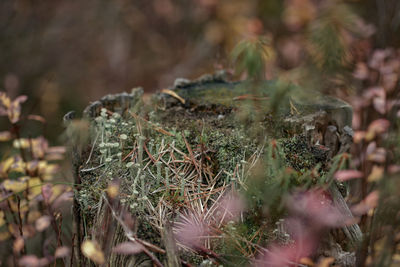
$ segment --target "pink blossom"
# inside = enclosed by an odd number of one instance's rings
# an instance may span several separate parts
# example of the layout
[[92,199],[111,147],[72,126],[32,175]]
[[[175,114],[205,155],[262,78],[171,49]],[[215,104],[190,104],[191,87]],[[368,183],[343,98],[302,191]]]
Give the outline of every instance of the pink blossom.
[[339,170],[341,171],[337,171],[334,176],[335,179],[342,182],[345,181],[353,179],[361,178],[363,177],[363,173],[359,171],[355,170]]
[[177,221],[174,228],[174,232],[176,240],[182,244],[189,247],[196,247],[201,245],[209,230],[202,218],[196,218],[193,213],[188,215],[182,216],[178,222]]
[[236,221],[240,218],[240,214],[245,210],[245,204],[243,200],[238,194],[233,192],[230,192],[224,196],[221,200],[216,203],[217,207],[217,208],[214,213],[214,218],[218,221],[224,223],[226,223],[230,221]]
[[333,205],[332,200],[327,192],[322,190],[313,190],[303,193],[299,193],[289,198],[288,203],[288,207],[292,214],[297,217],[302,218],[308,222],[312,224],[312,227],[324,228],[329,227],[337,227],[341,226],[345,223],[347,218]]
[[292,244],[286,246],[282,246],[274,245],[270,247],[269,251],[263,252],[265,253],[254,262],[254,266],[259,267],[278,267],[292,265],[299,262],[301,258],[307,257],[311,255],[315,247],[315,242],[311,239],[306,239],[301,242],[296,242]]

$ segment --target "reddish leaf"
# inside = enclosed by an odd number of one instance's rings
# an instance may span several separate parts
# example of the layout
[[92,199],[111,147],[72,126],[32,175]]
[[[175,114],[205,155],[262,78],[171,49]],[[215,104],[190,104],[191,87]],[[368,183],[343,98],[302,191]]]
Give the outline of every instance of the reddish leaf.
[[400,172],[400,165],[391,165],[388,167],[388,171],[390,174],[394,174]]
[[334,178],[341,182],[353,179],[361,178],[363,177],[363,173],[359,171],[355,170],[340,170],[335,173]]
[[11,123],[15,123],[18,122],[21,114],[21,108],[20,104],[26,101],[27,100],[27,96],[19,96],[13,101],[11,103],[8,109],[8,116]]
[[11,140],[12,138],[12,134],[8,131],[1,131],[0,134],[0,142],[7,141]]
[[376,148],[373,152],[369,153],[366,154],[368,155],[367,158],[370,162],[371,161],[378,163],[384,163],[386,160],[386,150],[383,148]]
[[26,101],[28,98],[26,95],[20,95],[22,96],[17,96],[19,97],[15,98],[13,102],[20,104]]
[[34,255],[25,255],[27,256],[23,256],[19,261],[19,265],[21,266],[32,267],[40,266],[40,262],[39,258],[38,258]]
[[17,237],[19,238],[16,238],[13,244],[13,251],[16,253],[20,253],[24,247],[25,243],[24,239],[21,237]]
[[11,103],[11,99],[9,98],[5,92],[0,92],[0,106],[3,106],[5,109],[6,110],[8,109]]
[[41,232],[48,228],[51,222],[51,217],[47,215],[44,215],[36,220],[35,225],[37,231],[40,232]]
[[39,115],[28,115],[28,119],[31,120],[35,120],[44,124],[45,122],[46,124],[46,122],[45,118]]
[[69,256],[70,252],[70,248],[69,248],[65,246],[61,246],[63,247],[58,247],[55,252],[55,258],[63,258]]
[[124,242],[117,245],[117,246],[113,248],[113,252],[119,254],[129,255],[136,254],[142,252],[143,248],[144,247],[140,244],[136,242]]
[[358,216],[362,215],[366,213],[370,210],[376,207],[378,203],[379,199],[379,192],[376,190],[368,194],[366,198],[358,204],[352,207],[351,209],[354,215]]
[[42,192],[42,195],[45,202],[46,203],[48,204],[50,201],[50,199],[52,195],[52,188],[51,184],[47,184],[45,185],[41,188]]
[[105,260],[104,254],[99,246],[96,242],[88,240],[85,240],[82,244],[81,246],[81,250],[84,255],[85,256],[94,262],[101,265],[102,264],[106,261]]
[[370,123],[366,136],[366,140],[369,141],[376,137],[375,136],[383,133],[386,132],[390,125],[390,123],[388,120],[384,119],[378,119]]

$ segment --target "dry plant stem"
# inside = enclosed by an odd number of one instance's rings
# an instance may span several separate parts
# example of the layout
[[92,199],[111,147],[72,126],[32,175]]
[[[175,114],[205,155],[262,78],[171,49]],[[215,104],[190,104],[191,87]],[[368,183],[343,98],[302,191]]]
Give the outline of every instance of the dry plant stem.
[[75,256],[76,254],[76,266],[83,266],[83,255],[81,249],[81,243],[83,239],[81,227],[82,221],[81,223],[81,218],[80,205],[78,199],[77,193],[79,192],[81,182],[80,173],[80,165],[81,159],[79,151],[76,145],[73,143],[72,150],[73,173],[74,177],[74,186],[75,194],[74,192],[73,213],[73,217],[75,222],[74,229],[77,236],[75,239],[76,241],[75,247],[76,251]]
[[[21,207],[20,199],[18,195],[17,197],[18,212],[19,224],[19,229],[21,237],[23,238],[23,232],[22,228],[23,224],[22,219],[20,205]],[[21,254],[24,254],[26,250],[26,246],[24,241],[24,246],[21,252],[23,253]]]
[[[122,227],[124,231],[125,235],[130,241],[139,243],[144,246],[143,247],[143,252],[148,256],[149,256],[155,266],[161,267],[163,266],[159,260],[145,247],[148,243],[138,239],[137,238],[133,236],[133,233],[117,215],[111,206],[107,198],[103,193],[102,197],[110,209],[112,215],[118,222]],[[154,248],[157,247],[153,245],[150,247]],[[165,252],[165,251],[161,249],[158,250]]]
[[163,238],[166,249],[168,267],[177,267],[181,266],[180,261],[179,263],[179,258],[176,245],[176,242],[173,236],[172,229],[171,225],[168,222],[164,224]]
[[[330,191],[332,195],[333,199],[335,205],[343,215],[347,216],[350,220],[354,218],[346,202],[334,182],[330,187]],[[346,236],[350,241],[351,245],[355,248],[357,248],[361,243],[363,239],[363,235],[361,230],[358,224],[357,225],[356,223],[351,225],[342,227]]]
[[74,254],[75,250],[75,243],[76,235],[75,232],[72,236],[71,243],[71,252],[70,263],[69,267],[70,267],[74,266],[75,252]]

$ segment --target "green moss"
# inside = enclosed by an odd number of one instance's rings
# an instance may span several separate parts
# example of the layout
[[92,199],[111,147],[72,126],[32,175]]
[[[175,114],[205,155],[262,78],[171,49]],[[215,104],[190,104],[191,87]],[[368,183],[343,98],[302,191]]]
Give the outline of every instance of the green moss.
[[[237,88],[222,88],[218,87],[204,88],[193,92],[197,99],[204,99],[204,103],[191,104],[187,107],[174,103],[165,110],[154,110],[137,118],[109,115],[102,111],[99,117],[92,122],[92,147],[88,148],[87,155],[92,155],[89,163],[81,168],[82,186],[78,198],[89,227],[94,224],[101,197],[111,180],[116,179],[120,181],[120,202],[139,218],[138,236],[162,247],[160,234],[152,223],[153,211],[161,202],[168,216],[161,218],[173,220],[175,215],[188,204],[185,194],[211,194],[209,202],[204,205],[211,205],[220,193],[210,193],[210,187],[216,189],[225,185],[231,185],[245,195],[249,209],[242,223],[228,225],[224,230],[227,237],[213,241],[212,245],[218,253],[225,254],[228,261],[246,263],[246,259],[237,259],[241,254],[237,247],[237,242],[244,247],[249,246],[242,240],[251,240],[255,243],[263,243],[271,240],[272,226],[285,212],[282,200],[293,188],[306,185],[309,181],[305,174],[316,165],[326,161],[326,153],[317,147],[309,147],[304,136],[281,139],[275,144],[270,136],[281,137],[285,130],[272,113],[260,118],[249,110],[247,115],[238,119],[236,115],[240,106],[232,102],[233,96],[239,96],[247,92],[244,84]],[[201,182],[196,176],[199,166],[202,171],[206,170],[216,181],[210,186],[203,174]],[[202,257],[187,254],[192,263],[201,263]],[[183,97],[193,97],[192,93],[187,95],[189,88],[181,88],[179,94]],[[219,101],[211,104],[205,102],[210,101],[213,96]],[[234,237],[240,237],[242,241],[237,241]],[[262,227],[262,234],[256,234]],[[217,90],[213,95],[210,90]]]
[[296,170],[301,172],[305,172],[313,168],[320,163],[325,164],[328,159],[328,150],[322,146],[315,146],[309,145],[305,136],[303,135],[299,135],[291,138],[286,138],[281,140],[280,142],[283,148],[283,152],[285,153],[285,159],[288,165]]

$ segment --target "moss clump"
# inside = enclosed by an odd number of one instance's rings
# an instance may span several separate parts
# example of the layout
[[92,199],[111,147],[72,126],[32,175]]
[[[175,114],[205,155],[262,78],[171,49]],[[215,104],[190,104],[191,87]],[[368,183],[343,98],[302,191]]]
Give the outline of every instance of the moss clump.
[[[209,243],[217,253],[233,255],[244,248],[250,256],[256,249],[250,242],[259,243],[270,241],[274,223],[285,213],[281,199],[294,188],[308,183],[304,175],[316,165],[327,160],[324,150],[316,146],[308,146],[304,135],[284,139],[278,134],[285,132],[274,115],[258,116],[249,110],[250,117],[238,118],[239,105],[231,106],[224,105],[227,100],[232,101],[231,97],[242,94],[240,90],[220,103],[187,102],[183,104],[175,101],[141,114],[134,113],[122,115],[104,108],[92,122],[92,145],[88,150],[89,163],[81,168],[82,182],[79,199],[86,220],[85,227],[89,228],[94,225],[104,204],[102,198],[110,181],[117,179],[120,183],[118,199],[125,208],[138,219],[137,236],[163,247],[161,235],[165,221],[175,221],[188,211],[193,212],[201,218],[224,193],[232,189],[240,191],[245,195],[250,212],[243,214],[241,223],[230,224],[220,227],[224,238],[214,239],[210,238]],[[200,263],[201,257],[192,257],[189,252],[187,257],[191,262]],[[212,99],[211,91],[198,91],[208,96],[208,100]],[[280,138],[277,142],[272,140],[271,135]],[[210,218],[208,223],[215,223]],[[234,258],[226,258],[234,262]],[[274,131],[271,126],[277,126]]]
[[282,139],[281,142],[285,155],[285,159],[288,165],[292,167],[297,171],[304,172],[313,168],[318,164],[325,164],[328,160],[328,151],[325,147],[317,145],[313,146],[308,144],[307,138],[303,135],[299,135],[294,137]]

